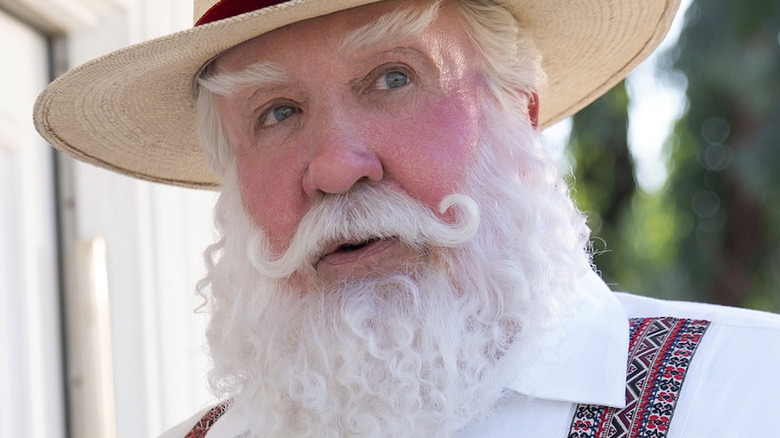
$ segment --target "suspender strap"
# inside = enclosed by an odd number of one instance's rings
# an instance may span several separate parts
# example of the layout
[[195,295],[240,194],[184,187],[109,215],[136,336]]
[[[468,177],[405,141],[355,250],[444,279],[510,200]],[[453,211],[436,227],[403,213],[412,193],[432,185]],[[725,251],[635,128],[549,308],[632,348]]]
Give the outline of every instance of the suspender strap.
[[185,436],[185,438],[204,438],[211,428],[230,407],[232,403],[232,400],[228,400],[210,409],[193,428]]
[[664,317],[660,318],[630,319],[630,339],[626,391],[627,406],[622,409],[592,405],[578,405],[575,410],[568,438],[663,438],[667,436],[668,430],[689,364],[699,344],[709,325],[708,321]]

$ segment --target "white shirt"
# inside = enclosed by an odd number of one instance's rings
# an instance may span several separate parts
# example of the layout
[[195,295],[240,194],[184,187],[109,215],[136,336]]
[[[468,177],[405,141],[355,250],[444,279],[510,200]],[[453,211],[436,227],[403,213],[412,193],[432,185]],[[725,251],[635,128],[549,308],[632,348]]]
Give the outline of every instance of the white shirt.
[[[554,330],[546,330],[540,337],[545,349],[536,348],[518,356],[518,378],[510,387],[518,395],[501,403],[488,421],[470,426],[458,433],[456,438],[474,438],[567,437],[576,404],[594,404],[622,408],[625,404],[626,364],[629,338],[628,319],[660,316],[709,320],[711,324],[698,347],[685,379],[668,433],[668,438],[729,437],[780,437],[780,316],[756,311],[695,303],[665,301],[613,292],[594,274],[584,279],[581,286],[586,301],[575,320],[562,323]],[[237,410],[229,410],[209,431],[208,438],[235,438],[247,430],[247,422]],[[202,416],[201,412],[165,434],[163,438],[183,437]]]

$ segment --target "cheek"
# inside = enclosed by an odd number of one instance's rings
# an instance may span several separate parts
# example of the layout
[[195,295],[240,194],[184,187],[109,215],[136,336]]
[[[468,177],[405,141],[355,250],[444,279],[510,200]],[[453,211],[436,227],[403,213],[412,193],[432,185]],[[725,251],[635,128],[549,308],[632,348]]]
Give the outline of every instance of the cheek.
[[243,205],[247,214],[255,225],[266,233],[272,247],[276,251],[283,250],[287,241],[291,239],[303,209],[300,180],[299,176],[300,162],[293,152],[270,160],[257,154],[252,139],[246,136],[244,127],[250,122],[242,118],[242,112],[229,101],[223,98],[218,98],[219,109],[226,120],[233,121],[225,126],[226,132],[233,148],[233,153],[236,158],[239,183]]
[[272,249],[277,252],[285,250],[287,244],[294,234],[296,227],[302,216],[304,204],[302,199],[300,185],[300,178],[296,178],[297,170],[294,162],[275,162],[271,165],[243,156],[237,156],[239,181],[242,199],[245,210],[256,226],[264,231],[270,242]]
[[473,163],[480,144],[481,125],[476,105],[465,99],[444,99],[439,103],[415,112],[414,117],[407,118],[402,126],[396,126],[392,137],[403,143],[391,150],[386,169],[410,195],[418,199],[437,212],[440,200],[445,196],[453,193],[464,180]]

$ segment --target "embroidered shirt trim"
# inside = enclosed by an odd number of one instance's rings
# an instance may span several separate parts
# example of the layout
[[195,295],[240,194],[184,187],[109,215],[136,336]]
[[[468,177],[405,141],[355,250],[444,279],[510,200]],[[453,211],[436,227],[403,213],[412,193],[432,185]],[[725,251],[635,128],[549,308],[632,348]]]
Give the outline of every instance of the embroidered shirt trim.
[[630,320],[630,337],[626,392],[627,406],[622,409],[593,405],[577,405],[567,437],[572,438],[662,438],[667,436],[669,425],[691,360],[709,325],[709,321],[664,317],[660,318],[639,318]]
[[184,438],[204,438],[212,427],[232,405],[232,400],[228,400],[207,411],[197,424],[187,433]]

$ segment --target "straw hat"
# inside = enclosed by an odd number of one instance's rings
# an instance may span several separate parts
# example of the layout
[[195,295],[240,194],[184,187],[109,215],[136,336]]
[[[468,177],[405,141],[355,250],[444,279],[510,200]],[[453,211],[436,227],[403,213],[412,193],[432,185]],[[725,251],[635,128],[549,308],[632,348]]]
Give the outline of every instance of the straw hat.
[[[141,179],[196,188],[218,188],[220,179],[208,170],[197,136],[193,77],[205,63],[222,52],[248,39],[291,23],[370,3],[376,0],[195,0],[196,27],[117,51],[77,67],[51,83],[40,95],[34,109],[35,127],[52,145],[81,160]],[[548,88],[541,98],[540,125],[547,126],[578,111],[620,81],[642,60],[652,52],[666,34],[680,0],[495,0],[509,9],[529,32],[544,58],[543,65],[548,77]]]

